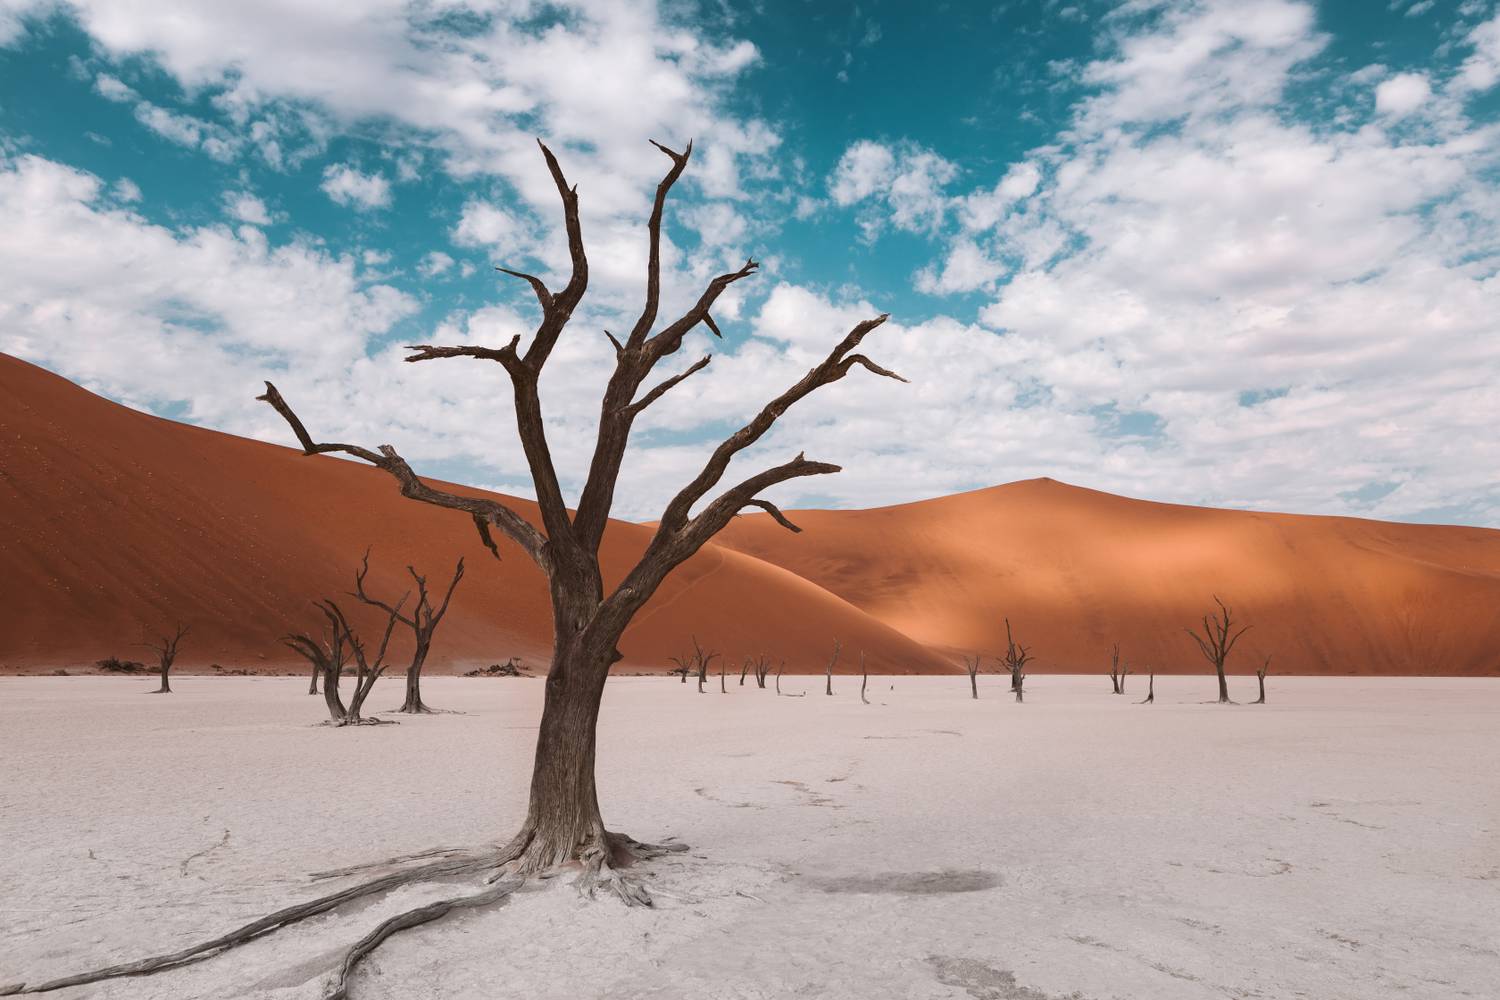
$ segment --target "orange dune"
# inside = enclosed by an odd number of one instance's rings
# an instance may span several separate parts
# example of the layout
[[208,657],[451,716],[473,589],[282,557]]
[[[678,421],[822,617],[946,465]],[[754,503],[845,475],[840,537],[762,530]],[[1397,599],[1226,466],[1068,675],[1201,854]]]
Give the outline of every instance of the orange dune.
[[[468,518],[403,499],[386,474],[351,461],[321,457],[153,417],[104,400],[49,372],[0,354],[0,671],[79,666],[109,655],[146,660],[150,651],[136,647],[144,628],[163,629],[182,619],[192,627],[179,661],[183,668],[301,669],[301,662],[277,641],[286,631],[317,628],[311,599],[346,594],[364,549],[374,545],[369,588],[388,597],[408,590],[407,563],[428,575],[430,585],[446,586],[457,557],[466,558],[468,571],[438,634],[429,670],[459,670],[521,656],[531,667],[544,666],[551,642],[550,608],[543,577],[525,555],[501,541],[501,562],[485,552]],[[848,648],[866,650],[872,671],[932,673],[954,669],[946,660],[839,598],[777,567],[728,549],[710,547],[671,575],[625,636],[621,669],[667,668],[667,657],[690,649],[690,634],[727,655],[733,672],[746,655],[763,651],[786,661],[788,671],[821,671],[837,634]],[[619,581],[649,540],[652,528],[613,521],[602,551],[608,584]],[[535,504],[514,499],[517,509],[535,520]],[[857,653],[839,665],[857,670]]]
[[910,504],[863,511],[799,511],[793,517],[805,531],[794,540],[763,515],[741,517],[720,536],[719,544],[788,568],[935,650],[993,656],[1004,649],[1004,618],[1008,616],[1019,641],[1034,648],[1038,670],[1106,671],[1113,642],[1137,672],[1201,672],[1207,667],[1184,630],[1212,610],[1216,594],[1251,628],[1231,656],[1229,668],[1250,673],[1270,655],[1272,673],[1485,675],[1500,672],[1500,531],[1468,527],[1398,524],[1356,519],[1221,510],[1139,501],[1041,479]]
[[[856,672],[864,650],[872,672],[951,673],[960,653],[981,652],[992,670],[1009,616],[1019,640],[1034,648],[1037,671],[1104,671],[1112,642],[1136,672],[1203,672],[1205,665],[1184,632],[1222,597],[1251,628],[1230,661],[1233,672],[1249,673],[1270,654],[1273,674],[1500,674],[1500,531],[1196,508],[1127,499],[1042,479],[883,509],[793,512],[804,533],[792,535],[761,514],[744,516],[669,578],[624,637],[622,669],[659,669],[690,647],[690,635],[724,654],[733,673],[745,655],[766,652],[793,672],[822,672],[836,635],[844,648],[838,672]],[[543,577],[522,553],[502,543],[502,562],[484,552],[467,518],[402,499],[385,474],[353,462],[320,457],[145,415],[105,400],[34,366],[0,354],[0,672],[83,665],[109,655],[146,660],[141,631],[189,622],[181,666],[292,670],[302,666],[277,640],[288,630],[316,628],[312,598],[344,595],[363,550],[373,544],[371,587],[386,595],[405,592],[410,562],[441,587],[460,555],[470,568],[440,632],[429,670],[455,671],[519,656],[533,668],[545,663],[552,632]],[[612,521],[602,552],[609,584],[619,579],[650,538],[652,526]],[[534,504],[511,500],[525,516],[535,518]]]

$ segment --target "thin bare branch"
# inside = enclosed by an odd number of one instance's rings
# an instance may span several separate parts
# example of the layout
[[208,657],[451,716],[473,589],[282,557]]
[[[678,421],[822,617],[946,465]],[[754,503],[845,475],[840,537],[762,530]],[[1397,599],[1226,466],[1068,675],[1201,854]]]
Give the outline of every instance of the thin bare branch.
[[800,533],[802,529],[786,517],[774,503],[764,499],[752,499],[746,502],[745,506],[751,506],[758,507],[766,511],[781,526],[794,533]]
[[678,384],[710,364],[712,356],[708,355],[698,361],[684,371],[665,380],[650,391],[638,401],[630,405],[627,409],[632,416],[637,415],[652,403]]

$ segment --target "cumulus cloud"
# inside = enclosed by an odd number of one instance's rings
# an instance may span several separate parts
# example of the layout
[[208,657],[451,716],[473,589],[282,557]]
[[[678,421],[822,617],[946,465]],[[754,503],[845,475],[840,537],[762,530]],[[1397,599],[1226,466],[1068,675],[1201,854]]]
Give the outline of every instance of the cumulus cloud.
[[828,181],[829,197],[838,206],[866,205],[876,209],[861,214],[860,221],[867,239],[874,239],[887,224],[909,232],[933,232],[945,221],[949,200],[942,189],[958,176],[958,167],[932,151],[906,141],[893,147],[863,139],[850,145],[836,165]]
[[1375,104],[1377,111],[1398,118],[1406,116],[1422,107],[1432,95],[1432,89],[1426,75],[1418,73],[1401,73],[1381,82],[1375,89]]
[[227,192],[224,196],[225,209],[231,217],[248,224],[262,226],[270,224],[272,220],[268,208],[262,200],[250,192]]
[[391,192],[389,180],[378,173],[364,174],[350,164],[331,164],[324,170],[321,188],[334,202],[362,210],[368,210],[386,207],[391,203]]

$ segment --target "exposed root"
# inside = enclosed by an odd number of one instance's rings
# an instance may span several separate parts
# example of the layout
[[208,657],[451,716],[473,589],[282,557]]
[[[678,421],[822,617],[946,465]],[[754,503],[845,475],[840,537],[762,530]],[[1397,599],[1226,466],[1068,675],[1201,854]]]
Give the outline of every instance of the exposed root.
[[[389,937],[401,931],[440,919],[452,910],[476,908],[505,899],[531,877],[550,878],[567,862],[555,863],[542,870],[533,869],[539,855],[530,856],[535,834],[528,824],[504,847],[472,851],[438,848],[364,864],[314,873],[312,879],[325,879],[423,861],[303,903],[281,909],[210,940],[173,952],[33,984],[23,982],[0,985],[0,996],[40,993],[119,978],[149,975],[198,962],[354,900],[391,891],[410,884],[489,872],[482,891],[430,903],[388,918],[348,950],[324,1000],[346,1000],[349,978],[355,967]],[[645,887],[616,870],[641,861],[688,850],[687,845],[672,841],[656,844],[641,843],[626,835],[604,832],[570,860],[584,868],[576,884],[580,892],[592,898],[599,889],[607,890],[628,905],[652,906],[651,896]]]
[[336,720],[329,720],[321,724],[337,728],[355,726],[399,725],[400,723],[396,720],[381,719],[377,717],[362,717],[353,719],[347,718]]
[[472,850],[440,847],[381,860],[315,872],[309,875],[310,879],[316,881],[342,877],[372,871],[377,869],[396,867],[413,861],[464,856],[469,857],[479,857]]
[[174,952],[68,976],[36,984],[19,983],[0,988],[0,996],[40,993],[117,978],[147,975],[193,963],[253,940],[271,932],[333,909],[349,901],[388,891],[416,882],[475,873],[494,865],[493,855],[439,861],[361,883],[317,899],[282,909],[208,941]]
[[356,965],[387,939],[398,932],[437,920],[455,909],[480,907],[501,901],[521,886],[525,880],[518,878],[509,878],[492,887],[470,895],[437,901],[397,915],[383,922],[348,950],[324,1000],[347,1000],[349,978]]

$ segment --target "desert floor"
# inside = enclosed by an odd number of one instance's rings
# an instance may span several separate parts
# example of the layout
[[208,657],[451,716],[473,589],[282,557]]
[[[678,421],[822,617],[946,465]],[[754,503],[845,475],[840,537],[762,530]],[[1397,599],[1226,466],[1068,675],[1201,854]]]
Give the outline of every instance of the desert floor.
[[[463,913],[392,939],[354,977],[355,998],[981,998],[987,1000],[1254,998],[1494,998],[1500,984],[1500,680],[1270,678],[1270,706],[1200,705],[1215,689],[1211,678],[1159,678],[1155,706],[1136,705],[1145,683],[1116,698],[1104,677],[1034,676],[1021,706],[990,676],[973,702],[965,678],[872,678],[870,706],[859,703],[857,678],[837,677],[829,699],[821,677],[784,679],[795,699],[731,682],[729,696],[659,677],[612,680],[601,719],[599,785],[607,822],[641,839],[682,838],[693,848],[649,868],[655,910],[581,899],[562,878],[535,884],[490,911]],[[331,887],[307,881],[307,872],[442,845],[472,845],[509,835],[522,817],[541,682],[431,678],[426,700],[467,714],[403,719],[401,725],[338,730],[315,725],[324,707],[300,679],[181,677],[172,696],[150,696],[151,679],[16,678],[0,681],[0,984],[46,978],[175,949]],[[50,994],[75,997],[317,997],[344,949],[394,911],[456,892],[438,884],[355,905],[182,970]],[[371,698],[375,710],[399,703],[400,680],[385,681]],[[1233,679],[1236,697],[1253,698],[1254,679]]]

